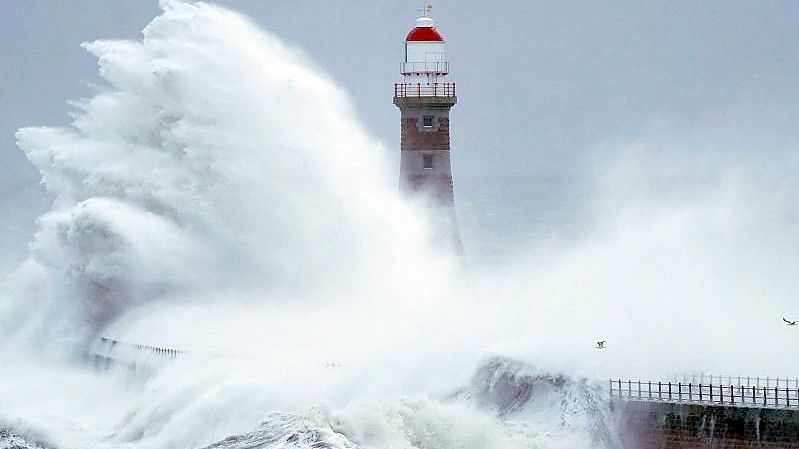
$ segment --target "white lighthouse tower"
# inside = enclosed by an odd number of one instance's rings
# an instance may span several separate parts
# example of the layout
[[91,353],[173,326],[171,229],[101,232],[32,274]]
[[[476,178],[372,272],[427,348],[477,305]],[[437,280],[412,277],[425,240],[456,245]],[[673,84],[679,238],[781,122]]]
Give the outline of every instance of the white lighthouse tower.
[[400,69],[403,81],[394,85],[394,104],[401,110],[401,139],[400,188],[403,192],[428,194],[443,210],[449,222],[449,229],[458,249],[460,249],[460,239],[455,217],[453,180],[450,159],[450,110],[457,102],[454,82],[446,80],[449,70],[444,39],[436,28],[434,20],[429,17],[429,5],[405,38],[405,56]]

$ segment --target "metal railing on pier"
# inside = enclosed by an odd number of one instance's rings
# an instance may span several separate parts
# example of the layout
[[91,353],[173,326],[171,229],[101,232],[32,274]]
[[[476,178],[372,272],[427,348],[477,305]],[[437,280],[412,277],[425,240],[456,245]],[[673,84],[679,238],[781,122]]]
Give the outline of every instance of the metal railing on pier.
[[394,86],[394,98],[419,97],[455,97],[455,82],[450,83],[396,83]]
[[759,377],[735,375],[721,375],[710,373],[698,372],[700,373],[685,373],[674,377],[675,382],[698,384],[713,384],[730,385],[750,387],[752,386],[770,388],[788,388],[799,389],[799,378],[763,377]]
[[102,346],[106,347],[107,349],[126,348],[166,357],[177,357],[186,353],[186,351],[175,349],[142,344],[124,342],[104,337],[100,337],[99,340]]
[[609,394],[611,400],[617,400],[639,402],[660,402],[682,404],[715,405],[762,408],[790,409],[799,408],[799,388],[777,387],[734,385],[670,382],[647,382],[617,379],[611,379],[609,383]]
[[[90,350],[90,355],[95,362],[95,366],[106,368],[113,363],[120,363],[136,369],[144,368],[152,368],[169,362],[173,359],[188,355],[201,358],[232,358],[256,360],[259,358],[242,354],[205,352],[198,353],[180,349],[144,344],[127,342],[105,337],[99,337],[92,346]],[[324,361],[322,362],[310,362],[309,366],[331,370],[339,370],[347,365],[339,361]]]

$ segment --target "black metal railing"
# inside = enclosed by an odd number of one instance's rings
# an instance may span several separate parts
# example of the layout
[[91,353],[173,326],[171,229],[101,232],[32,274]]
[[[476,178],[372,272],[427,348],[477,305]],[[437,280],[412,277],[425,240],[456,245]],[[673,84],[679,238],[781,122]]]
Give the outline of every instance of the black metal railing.
[[110,349],[119,348],[128,348],[150,353],[161,356],[168,357],[177,357],[183,354],[186,354],[186,351],[175,349],[142,344],[124,342],[104,337],[100,337],[101,344]]
[[675,382],[698,384],[730,385],[750,387],[781,388],[788,388],[799,389],[799,378],[779,377],[761,377],[734,375],[721,375],[712,373],[697,372],[693,373],[685,373],[674,377]]
[[609,384],[609,394],[611,400],[617,400],[643,402],[662,402],[684,404],[722,405],[729,406],[765,408],[799,408],[799,388],[734,385],[670,382],[647,382],[617,379],[610,379]]
[[455,82],[450,83],[396,83],[394,86],[394,98],[417,97],[455,97]]

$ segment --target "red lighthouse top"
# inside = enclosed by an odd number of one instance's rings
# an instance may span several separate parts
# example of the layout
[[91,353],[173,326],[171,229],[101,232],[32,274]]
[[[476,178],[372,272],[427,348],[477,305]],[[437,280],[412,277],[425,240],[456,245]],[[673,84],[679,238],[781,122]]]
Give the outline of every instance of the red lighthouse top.
[[410,31],[405,40],[407,42],[442,42],[445,40],[435,28],[433,19],[426,17],[421,17],[416,20],[416,26]]

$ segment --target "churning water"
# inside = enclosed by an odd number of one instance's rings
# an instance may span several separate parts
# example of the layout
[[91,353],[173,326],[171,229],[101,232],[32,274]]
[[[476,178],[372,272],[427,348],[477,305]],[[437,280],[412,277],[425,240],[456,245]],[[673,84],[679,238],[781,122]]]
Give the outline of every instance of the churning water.
[[[787,232],[785,200],[795,188],[793,160],[785,159],[752,172],[713,165],[714,157],[650,161],[646,145],[629,146],[580,178],[578,189],[555,197],[541,192],[541,184],[498,185],[503,194],[458,184],[469,275],[454,256],[430,244],[431,228],[423,202],[399,197],[382,148],[360,125],[346,93],[295,51],[236,14],[211,4],[164,0],[162,13],[145,28],[142,41],[98,41],[84,45],[96,57],[108,88],[77,104],[74,123],[68,128],[24,128],[17,133],[19,145],[39,171],[55,203],[39,220],[29,259],[4,282],[0,291],[0,357],[0,447],[261,448],[567,448],[614,447],[616,439],[598,379],[611,375],[656,375],[697,368],[724,370],[797,368],[774,362],[784,356],[777,347],[739,364],[735,348],[751,342],[750,334],[722,335],[729,324],[751,319],[753,310],[780,315],[796,285],[773,270],[796,269],[796,231]],[[750,323],[767,345],[785,337],[769,323]],[[126,343],[181,350],[178,358],[135,348]],[[119,361],[96,370],[97,354]],[[670,182],[688,166],[690,183]],[[606,352],[591,349],[598,338],[610,341]],[[682,343],[709,344],[707,354]],[[101,335],[124,343],[98,345]],[[662,335],[679,335],[679,341],[663,341]],[[781,193],[764,197],[777,183]]]

